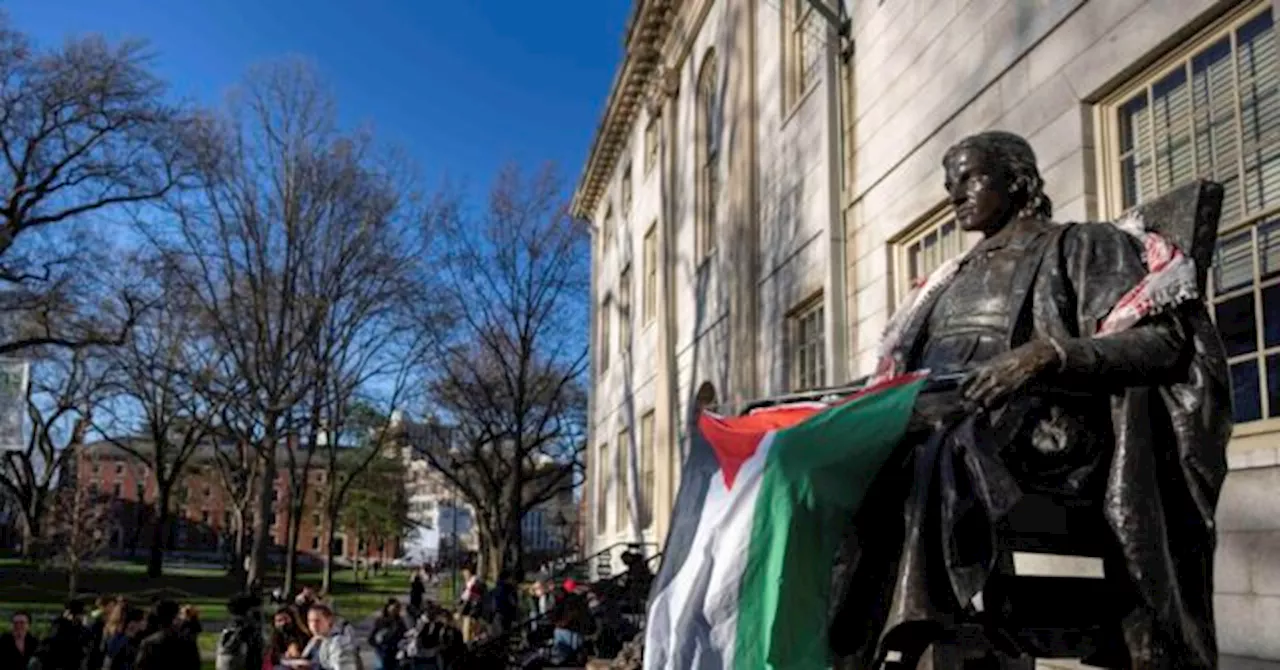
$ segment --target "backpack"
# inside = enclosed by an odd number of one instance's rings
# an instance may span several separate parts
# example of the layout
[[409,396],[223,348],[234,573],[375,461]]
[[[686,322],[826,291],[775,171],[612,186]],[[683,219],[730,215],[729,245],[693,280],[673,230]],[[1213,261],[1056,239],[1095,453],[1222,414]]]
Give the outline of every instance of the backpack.
[[248,641],[244,639],[240,628],[233,626],[222,629],[217,643],[215,664],[216,670],[250,670],[248,658]]

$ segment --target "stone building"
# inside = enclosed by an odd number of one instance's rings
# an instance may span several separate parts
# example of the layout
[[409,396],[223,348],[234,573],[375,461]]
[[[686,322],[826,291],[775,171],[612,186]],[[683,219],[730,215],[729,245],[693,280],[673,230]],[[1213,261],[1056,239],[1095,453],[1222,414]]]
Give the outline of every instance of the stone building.
[[959,235],[947,211],[940,164],[944,149],[965,135],[993,127],[1014,131],[1031,139],[1059,220],[1106,219],[1196,176],[1212,177],[1228,189],[1210,299],[1229,352],[1238,426],[1228,454],[1230,472],[1220,505],[1216,586],[1221,648],[1225,654],[1280,660],[1280,474],[1280,277],[1271,248],[1280,234],[1280,68],[1272,0],[873,0],[837,5],[831,0],[643,0],[635,3],[622,59],[575,198],[575,212],[595,224],[589,547],[600,550],[624,539],[660,542],[665,532],[689,416],[699,403],[734,411],[750,398],[851,381],[871,371],[879,333],[910,282],[973,243]]

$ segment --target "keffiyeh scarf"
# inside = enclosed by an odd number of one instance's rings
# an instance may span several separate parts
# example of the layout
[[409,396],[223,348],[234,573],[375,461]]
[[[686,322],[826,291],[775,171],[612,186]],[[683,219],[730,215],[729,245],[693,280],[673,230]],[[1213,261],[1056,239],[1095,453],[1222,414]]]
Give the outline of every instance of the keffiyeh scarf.
[[[1164,236],[1152,230],[1137,211],[1132,211],[1111,224],[1142,243],[1143,260],[1148,272],[1133,288],[1120,298],[1100,324],[1094,337],[1101,337],[1128,329],[1146,318],[1164,313],[1199,297],[1194,262]],[[943,263],[926,277],[918,281],[889,320],[877,351],[878,365],[872,382],[903,373],[902,363],[894,358],[906,325],[914,320],[917,311],[924,305],[930,304],[934,295],[946,289],[967,257],[968,253]]]

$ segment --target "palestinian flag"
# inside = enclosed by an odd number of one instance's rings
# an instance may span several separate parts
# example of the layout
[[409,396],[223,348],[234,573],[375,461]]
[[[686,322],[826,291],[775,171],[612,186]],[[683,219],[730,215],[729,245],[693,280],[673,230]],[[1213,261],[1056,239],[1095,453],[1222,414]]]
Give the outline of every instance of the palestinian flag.
[[662,565],[650,596],[644,646],[645,670],[725,669],[824,669],[830,666],[826,636],[831,568],[844,531],[878,472],[902,439],[924,375],[896,377],[831,404],[811,403],[784,405],[733,418],[704,413],[699,416],[677,496]]

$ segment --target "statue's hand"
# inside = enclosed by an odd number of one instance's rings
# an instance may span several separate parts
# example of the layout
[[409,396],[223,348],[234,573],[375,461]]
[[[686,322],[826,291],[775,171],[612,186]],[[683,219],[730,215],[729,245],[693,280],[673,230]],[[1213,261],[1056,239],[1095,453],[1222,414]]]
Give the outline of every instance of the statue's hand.
[[1001,400],[1022,389],[1045,373],[1061,364],[1059,353],[1052,343],[1044,340],[1034,340],[1011,351],[1004,353],[978,368],[963,381],[961,387],[963,398],[983,408],[989,408]]

